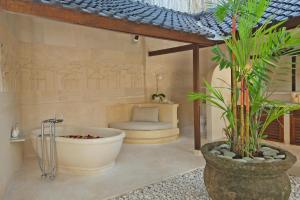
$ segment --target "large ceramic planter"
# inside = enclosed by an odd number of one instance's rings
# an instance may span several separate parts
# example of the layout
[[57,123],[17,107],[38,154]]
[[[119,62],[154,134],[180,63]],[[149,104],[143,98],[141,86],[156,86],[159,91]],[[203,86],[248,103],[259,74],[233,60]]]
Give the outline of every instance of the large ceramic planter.
[[281,161],[269,162],[266,161],[262,162],[247,162],[247,163],[235,161],[231,159],[221,158],[209,152],[211,149],[225,142],[216,142],[204,145],[201,150],[206,161],[206,164],[204,172],[204,181],[208,192],[212,200],[288,200],[291,191],[291,187],[288,175],[287,175],[286,171],[291,168],[296,161],[296,157],[290,153],[281,149],[271,147],[278,150],[286,155],[285,159]]

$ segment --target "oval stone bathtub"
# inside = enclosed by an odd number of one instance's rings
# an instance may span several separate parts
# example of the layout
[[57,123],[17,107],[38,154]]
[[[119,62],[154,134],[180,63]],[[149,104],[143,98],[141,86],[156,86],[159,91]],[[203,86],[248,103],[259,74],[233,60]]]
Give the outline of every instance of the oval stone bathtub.
[[[57,165],[58,172],[66,172],[74,174],[85,175],[89,175],[101,173],[101,172],[114,166],[117,157],[119,153],[122,146],[125,135],[123,131],[115,129],[105,128],[84,128],[62,127],[56,127]],[[37,129],[32,132],[31,138],[33,145],[34,149],[38,156],[41,157],[41,138],[40,140],[41,129]],[[90,139],[78,139],[62,137],[60,136],[77,135],[82,135],[84,136],[88,134],[95,136],[99,136],[102,138]],[[49,149],[49,142],[47,142],[48,146]]]

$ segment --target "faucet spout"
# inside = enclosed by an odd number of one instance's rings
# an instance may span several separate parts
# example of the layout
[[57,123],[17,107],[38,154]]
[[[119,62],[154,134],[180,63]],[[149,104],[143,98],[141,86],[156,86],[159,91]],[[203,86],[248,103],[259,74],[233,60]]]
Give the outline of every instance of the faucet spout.
[[43,121],[43,123],[53,123],[54,124],[61,123],[65,120],[61,119],[57,119],[56,118],[52,119],[48,119]]

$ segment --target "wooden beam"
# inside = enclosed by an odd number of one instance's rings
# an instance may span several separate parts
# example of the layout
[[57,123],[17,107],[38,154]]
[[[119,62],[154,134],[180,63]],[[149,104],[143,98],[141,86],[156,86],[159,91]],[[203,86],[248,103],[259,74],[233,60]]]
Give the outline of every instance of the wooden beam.
[[296,80],[297,82],[296,77],[296,66],[297,58],[296,56],[292,56],[291,61],[292,59],[292,92],[295,92],[297,90],[296,85]]
[[127,20],[117,19],[110,17],[101,16],[94,14],[82,12],[78,10],[69,9],[54,5],[50,5],[36,2],[33,0],[0,0],[0,8],[7,11],[37,16],[60,21],[75,24],[91,27],[104,29],[121,32],[134,34],[156,38],[191,43],[202,44],[200,45],[210,46],[214,45],[218,41],[211,41],[206,38],[196,34],[189,33],[166,29],[159,26],[152,25],[140,23],[140,24],[132,22]]
[[296,16],[298,17],[294,17],[286,21],[286,22],[282,25],[288,29],[293,29],[299,26],[300,24],[300,16]]
[[208,47],[206,46],[194,44],[189,44],[187,45],[179,46],[165,49],[157,50],[148,52],[148,56],[155,56],[168,54],[175,53],[179,52],[192,50],[196,47],[200,48],[203,47]]
[[[195,150],[200,150],[201,146],[201,142],[200,123],[200,100],[197,100],[193,102],[194,116],[194,146]],[[195,46],[193,50],[193,91],[196,92],[200,92],[200,80],[199,75],[200,77],[199,56],[199,47]]]

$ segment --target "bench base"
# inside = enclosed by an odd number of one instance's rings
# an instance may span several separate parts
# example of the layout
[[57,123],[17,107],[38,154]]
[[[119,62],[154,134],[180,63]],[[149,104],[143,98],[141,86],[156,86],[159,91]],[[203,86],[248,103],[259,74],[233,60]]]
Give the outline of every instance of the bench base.
[[128,130],[124,130],[126,134],[126,136],[124,142],[128,144],[162,144],[169,143],[178,139],[179,137],[179,129],[177,128],[173,128],[175,129],[156,130],[150,131],[140,131]]

